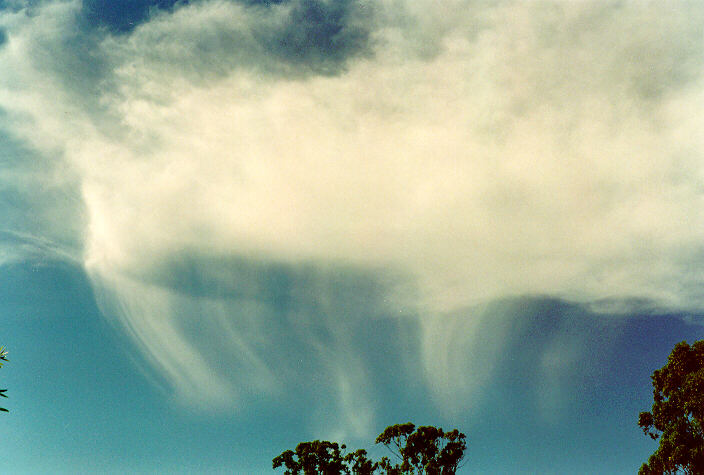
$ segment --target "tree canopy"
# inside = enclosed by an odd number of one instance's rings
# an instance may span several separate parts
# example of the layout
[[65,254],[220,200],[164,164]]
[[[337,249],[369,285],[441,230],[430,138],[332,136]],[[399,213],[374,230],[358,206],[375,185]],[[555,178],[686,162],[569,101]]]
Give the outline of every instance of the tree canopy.
[[652,374],[654,401],[651,411],[639,413],[638,424],[645,434],[656,440],[660,440],[658,448],[640,468],[639,473],[643,475],[683,472],[689,474],[704,474],[704,340],[698,340],[691,346],[684,342],[677,343],[668,358],[667,364]]
[[322,441],[303,442],[297,445],[295,450],[287,450],[273,459],[273,468],[285,467],[285,475],[335,474],[370,475],[376,473],[391,475],[412,474],[445,475],[455,474],[466,450],[466,435],[455,429],[446,433],[440,428],[429,426],[416,427],[411,422],[404,424],[399,424],[387,427],[376,439],[376,443],[385,445],[396,457],[395,463],[387,457],[375,462],[368,458],[364,448],[350,453],[345,453],[346,446],[336,442]]
[[333,442],[316,440],[309,442],[302,442],[297,445],[295,451],[287,450],[272,460],[274,469],[281,466],[285,467],[285,474],[297,475],[301,473],[308,475],[323,473],[328,474],[346,474],[365,475],[374,473],[378,465],[367,458],[365,450],[361,449],[352,453],[344,454],[346,446]]

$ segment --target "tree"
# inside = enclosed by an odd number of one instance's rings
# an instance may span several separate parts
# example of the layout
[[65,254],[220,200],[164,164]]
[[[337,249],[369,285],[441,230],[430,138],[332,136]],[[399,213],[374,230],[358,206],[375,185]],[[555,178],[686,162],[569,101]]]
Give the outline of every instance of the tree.
[[337,474],[370,475],[376,473],[391,475],[412,474],[445,475],[455,474],[463,457],[466,446],[466,435],[456,430],[445,432],[440,428],[425,426],[416,428],[411,422],[387,427],[377,438],[376,443],[385,445],[400,461],[394,465],[388,457],[383,457],[378,463],[367,458],[367,452],[362,449],[345,455],[346,446],[335,442],[321,441],[303,442],[297,445],[295,451],[288,450],[273,459],[273,468],[286,467],[285,475]]
[[[385,470],[387,474],[412,474],[445,475],[454,474],[458,468],[466,449],[466,435],[455,429],[449,432],[445,432],[440,428],[429,426],[423,426],[416,428],[411,422],[387,427],[377,438],[375,442],[385,444],[400,460],[400,464],[391,465],[389,458],[384,458],[380,463],[381,468]],[[397,452],[393,452],[392,446],[396,448]]]
[[273,459],[273,469],[284,466],[286,475],[297,475],[301,473],[305,475],[326,474],[344,474],[367,475],[372,474],[378,465],[367,458],[365,450],[361,449],[349,454],[344,454],[345,445],[340,445],[334,442],[316,440],[311,442],[303,442],[298,444],[295,451],[287,450]]
[[639,413],[638,425],[642,428],[644,433],[655,440],[660,439],[659,447],[640,468],[639,474],[674,474],[680,472],[691,474],[704,474],[704,340],[699,340],[690,346],[684,341],[677,344],[672,351],[665,366],[653,373],[652,378],[654,401],[651,411]]
[[[3,363],[9,361],[6,357],[7,353],[7,352],[4,347],[0,347],[0,367],[2,367]],[[0,396],[7,398],[7,395],[4,393],[8,390],[6,389],[0,389]],[[5,412],[9,412],[6,408],[0,407],[0,411]]]

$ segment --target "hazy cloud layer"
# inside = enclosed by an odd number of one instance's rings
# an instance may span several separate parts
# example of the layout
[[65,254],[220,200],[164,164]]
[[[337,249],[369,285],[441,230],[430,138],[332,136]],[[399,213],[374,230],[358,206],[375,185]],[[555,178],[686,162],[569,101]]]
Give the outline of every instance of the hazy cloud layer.
[[[466,309],[491,300],[514,296],[547,296],[583,303],[603,312],[660,311],[701,312],[704,307],[704,154],[704,39],[704,9],[697,3],[511,2],[489,5],[460,1],[329,2],[297,0],[289,2],[173,2],[135,13],[134,25],[112,24],[109,15],[86,26],[86,11],[102,3],[48,2],[31,9],[11,8],[1,13],[0,106],[6,112],[1,127],[32,150],[47,167],[12,166],[28,185],[51,181],[67,198],[60,207],[72,220],[52,222],[44,236],[74,234],[104,312],[121,322],[147,357],[181,396],[225,406],[253,394],[281,392],[290,358],[270,353],[282,331],[312,329],[296,336],[313,354],[357,433],[363,433],[373,416],[372,395],[358,390],[371,380],[373,369],[346,336],[359,321],[400,316],[419,328],[416,351],[437,397],[466,401],[491,375],[496,350],[480,344],[483,338],[505,341],[512,324],[485,325],[486,312],[468,319]],[[565,347],[560,342],[545,346],[544,370],[559,379]],[[371,302],[350,305],[348,293],[373,297]],[[379,295],[352,284],[361,274]],[[2,187],[12,181],[3,171]]]

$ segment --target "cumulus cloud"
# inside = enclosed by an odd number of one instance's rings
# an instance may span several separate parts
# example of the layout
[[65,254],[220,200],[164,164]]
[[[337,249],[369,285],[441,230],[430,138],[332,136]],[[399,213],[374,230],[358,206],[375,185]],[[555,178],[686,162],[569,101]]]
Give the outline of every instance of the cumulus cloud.
[[[477,349],[477,320],[455,317],[463,309],[507,296],[547,295],[610,311],[641,309],[702,312],[704,206],[704,76],[703,9],[696,3],[502,2],[492,6],[456,0],[441,7],[427,1],[334,2],[298,1],[277,3],[205,1],[154,9],[131,28],[79,30],[85,15],[78,2],[47,3],[30,15],[23,9],[3,12],[0,28],[7,33],[0,56],[0,104],[11,119],[2,126],[39,152],[81,197],[83,259],[106,314],[118,317],[152,363],[180,393],[218,404],[239,399],[243,393],[277,392],[286,363],[266,356],[273,337],[267,326],[321,325],[323,337],[312,332],[306,344],[320,353],[320,364],[359,434],[369,422],[370,395],[361,390],[370,370],[344,336],[352,322],[364,321],[368,310],[340,312],[342,299],[319,281],[343,282],[351,275],[373,275],[385,295],[374,298],[385,314],[418,320],[421,335],[419,349],[432,385],[442,395],[461,384],[465,397],[491,375],[492,353],[484,353],[471,381],[459,376],[467,368],[452,358],[452,348]],[[317,320],[301,322],[303,312],[274,309],[283,297],[267,295],[272,264],[285,269],[287,303],[294,306],[300,293],[315,295],[306,302],[332,300],[330,312],[312,312]],[[207,296],[174,281],[168,270],[185,255]],[[331,279],[329,268],[348,270]],[[555,350],[542,359],[550,367]],[[496,340],[508,330],[496,327]]]

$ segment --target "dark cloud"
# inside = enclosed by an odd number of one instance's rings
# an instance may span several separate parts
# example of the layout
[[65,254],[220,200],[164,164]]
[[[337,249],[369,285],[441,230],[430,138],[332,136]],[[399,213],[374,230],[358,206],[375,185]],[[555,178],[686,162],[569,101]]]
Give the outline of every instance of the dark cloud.
[[0,0],[0,11],[7,10],[14,12],[18,11],[23,8],[27,8],[35,5],[39,2],[35,1],[22,1],[4,0]]
[[[345,0],[333,2],[310,0],[265,1],[241,1],[256,12],[261,20],[250,24],[251,34],[233,28],[216,31],[194,38],[194,60],[199,72],[216,72],[220,70],[225,73],[237,68],[250,68],[277,75],[335,74],[344,70],[346,62],[351,58],[371,54],[371,17],[373,12],[359,0]],[[280,12],[273,9],[287,8],[287,14],[283,21],[274,19]]]
[[[253,70],[270,77],[297,77],[320,74],[332,75],[344,72],[348,59],[371,53],[371,10],[358,0],[327,2],[316,0],[238,0],[229,3],[244,5],[248,18],[245,24],[232,21],[200,25],[186,31],[177,26],[147,41],[152,47],[133,52],[172,77],[180,77],[195,84],[225,76],[238,69]],[[106,49],[118,44],[126,46],[137,27],[160,15],[176,14],[182,8],[207,6],[209,2],[182,0],[129,0],[118,2],[107,0],[85,0],[78,11],[69,15],[64,32],[55,35],[39,36],[27,43],[26,57],[48,76],[62,83],[64,91],[71,95],[73,104],[93,113],[97,127],[115,126],[115,121],[105,113],[103,98],[118,89],[113,72],[122,66],[120,56],[114,56]],[[37,15],[45,1],[24,1],[12,2],[0,0],[0,10],[24,11],[29,16]],[[7,42],[8,33],[0,29],[0,47]],[[117,43],[105,43],[112,36]]]
[[[117,34],[129,33],[136,27],[149,19],[151,14],[158,11],[172,11],[176,8],[190,4],[191,0],[123,0],[119,1],[107,0],[84,0],[82,10],[83,19],[90,27],[103,28],[112,33]],[[242,0],[235,2],[253,6],[270,6],[288,2],[291,0]],[[0,0],[0,10],[9,2],[5,0]]]
[[263,42],[269,50],[285,61],[307,64],[320,72],[334,72],[345,59],[369,50],[369,24],[363,21],[370,12],[366,11],[356,1],[324,2],[317,0],[302,0],[295,3],[290,13],[287,24],[279,31],[267,38],[263,38]]
[[290,2],[292,0],[241,0],[238,2],[248,5],[257,6],[268,6],[281,4]]
[[188,4],[188,0],[124,0],[120,1],[106,0],[85,0],[83,4],[82,15],[87,24],[96,28],[103,28],[112,33],[120,34],[130,32],[138,25],[148,19],[151,13],[157,10],[171,11],[176,7]]
[[[168,61],[177,61],[187,75],[190,70],[200,76],[225,74],[236,68],[256,68],[279,74],[333,74],[341,70],[348,58],[370,53],[370,9],[357,0],[326,2],[319,0],[244,0],[232,2],[245,5],[257,20],[249,24],[250,31],[242,31],[237,24],[223,25],[193,33],[189,43],[181,49],[183,56],[179,58],[164,58]],[[133,0],[122,2],[112,2],[108,0],[90,0],[83,3],[81,14],[83,30],[121,35],[128,34],[159,12],[173,12],[194,2],[179,0]],[[286,11],[283,22],[280,18],[282,8]]]

